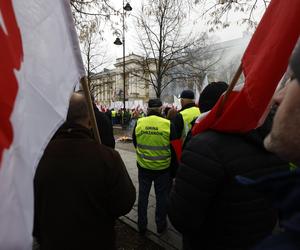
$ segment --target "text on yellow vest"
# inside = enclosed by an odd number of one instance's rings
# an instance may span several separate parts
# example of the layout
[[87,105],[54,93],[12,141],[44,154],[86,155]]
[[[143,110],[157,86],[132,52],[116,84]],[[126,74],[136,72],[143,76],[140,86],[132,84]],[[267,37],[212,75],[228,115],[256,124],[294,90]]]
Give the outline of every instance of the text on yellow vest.
[[154,115],[138,119],[137,124],[135,131],[136,138],[137,144],[136,149],[137,157],[137,161],[140,166],[147,169],[156,170],[160,170],[168,168],[170,165],[171,160],[170,137],[170,121],[164,118]]

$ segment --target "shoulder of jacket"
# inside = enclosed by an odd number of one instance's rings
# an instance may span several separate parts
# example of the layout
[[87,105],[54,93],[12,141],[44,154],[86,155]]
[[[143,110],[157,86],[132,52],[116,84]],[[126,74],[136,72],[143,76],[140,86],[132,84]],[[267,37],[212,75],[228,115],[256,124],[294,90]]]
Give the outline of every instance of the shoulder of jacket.
[[225,157],[226,158],[229,157],[230,159],[230,154],[233,147],[232,148],[232,143],[236,143],[235,142],[231,142],[230,139],[234,139],[234,136],[232,136],[213,131],[206,131],[193,137],[192,138],[186,146],[185,150],[188,152],[204,156],[207,158],[211,157],[211,160],[222,162],[226,161]]
[[95,141],[94,140],[95,146],[95,151],[97,151],[101,157],[106,160],[106,159],[109,160],[113,159],[117,157],[118,157],[119,153],[116,150],[109,147],[103,144],[100,144],[100,145]]

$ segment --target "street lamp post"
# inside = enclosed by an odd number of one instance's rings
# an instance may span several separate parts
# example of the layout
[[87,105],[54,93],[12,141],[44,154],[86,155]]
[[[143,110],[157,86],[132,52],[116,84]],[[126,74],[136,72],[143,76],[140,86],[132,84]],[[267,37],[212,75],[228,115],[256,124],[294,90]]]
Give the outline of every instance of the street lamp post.
[[[119,38],[116,38],[116,39],[114,43],[116,45],[123,45],[123,113],[124,111],[123,116],[124,117],[126,108],[125,102],[126,96],[126,90],[125,71],[125,11],[131,11],[132,9],[132,8],[128,2],[125,6],[124,4],[124,0],[123,0],[123,4],[122,23],[122,43]],[[122,122],[124,126],[124,119],[123,117]]]

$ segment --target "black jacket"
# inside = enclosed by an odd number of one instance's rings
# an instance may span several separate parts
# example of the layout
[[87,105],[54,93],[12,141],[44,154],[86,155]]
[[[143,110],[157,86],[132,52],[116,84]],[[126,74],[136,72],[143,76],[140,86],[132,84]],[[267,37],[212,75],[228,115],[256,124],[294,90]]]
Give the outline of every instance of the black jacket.
[[103,145],[98,145],[92,138],[89,130],[78,125],[65,124],[49,143],[37,168],[34,180],[35,211],[34,216],[34,229],[33,234],[41,245],[41,250],[92,249],[115,249],[115,241],[114,224],[116,218],[129,212],[135,202],[135,189],[127,172],[122,160],[117,152]]
[[113,129],[111,120],[109,119],[105,113],[100,112],[95,104],[93,104],[94,111],[99,132],[102,144],[114,149],[115,147],[115,141],[113,133]]
[[241,184],[246,185],[259,191],[262,192],[272,200],[273,206],[277,208],[279,212],[279,224],[282,229],[280,233],[274,234],[258,244],[253,250],[300,250],[300,173],[300,168],[290,163],[290,170],[265,176],[255,181],[248,178],[241,177],[237,177],[237,179]]
[[176,229],[183,234],[185,245],[189,245],[190,249],[212,250],[217,249],[238,250],[247,249],[270,234],[275,225],[277,217],[268,200],[260,193],[251,188],[239,185],[234,177],[240,175],[254,179],[267,174],[289,168],[287,164],[274,155],[266,151],[263,147],[263,137],[257,130],[245,135],[224,134],[212,131],[207,131],[192,138],[183,152],[182,161],[179,166],[174,186],[171,192],[168,207],[169,218]]

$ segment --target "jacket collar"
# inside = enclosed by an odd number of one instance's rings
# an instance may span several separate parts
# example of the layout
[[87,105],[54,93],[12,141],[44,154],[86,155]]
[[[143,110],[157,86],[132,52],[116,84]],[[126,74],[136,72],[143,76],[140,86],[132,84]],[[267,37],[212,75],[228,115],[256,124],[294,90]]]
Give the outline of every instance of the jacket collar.
[[151,112],[148,112],[147,116],[155,115],[156,116],[162,117],[161,113],[153,111],[149,111]]
[[179,112],[180,112],[184,110],[192,107],[196,107],[195,103],[189,103],[187,104],[183,107],[182,108]]
[[78,124],[74,123],[65,122],[58,130],[55,134],[53,138],[53,139],[57,139],[76,138],[93,138],[91,130]]

